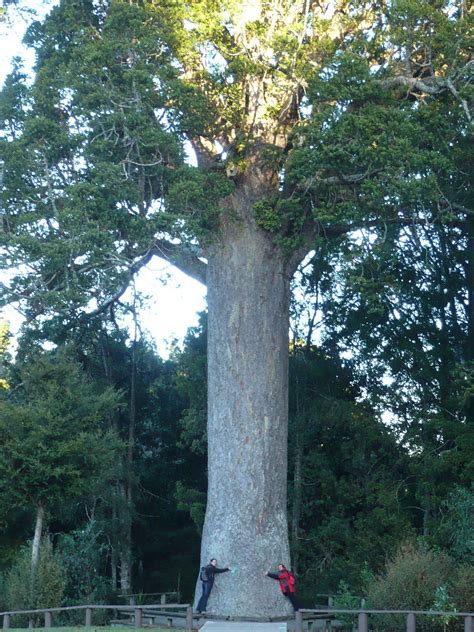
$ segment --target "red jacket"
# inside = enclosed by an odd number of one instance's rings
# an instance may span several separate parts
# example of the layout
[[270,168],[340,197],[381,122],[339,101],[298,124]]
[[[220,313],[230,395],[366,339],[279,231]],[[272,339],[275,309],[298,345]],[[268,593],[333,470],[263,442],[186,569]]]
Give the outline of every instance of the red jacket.
[[280,588],[283,594],[291,593],[295,593],[295,578],[292,572],[285,568],[277,573],[267,573],[268,576],[279,581]]

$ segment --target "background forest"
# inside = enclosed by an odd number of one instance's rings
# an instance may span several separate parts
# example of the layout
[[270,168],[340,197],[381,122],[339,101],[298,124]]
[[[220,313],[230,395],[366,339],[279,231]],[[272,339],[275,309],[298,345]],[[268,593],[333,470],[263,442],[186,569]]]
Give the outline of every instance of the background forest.
[[[144,338],[130,339],[130,333],[103,321],[88,324],[65,344],[60,331],[51,332],[52,351],[43,351],[32,333],[23,335],[14,361],[3,351],[3,375],[7,387],[2,390],[1,521],[2,608],[111,600],[121,592],[148,593],[180,590],[183,599],[190,599],[194,588],[206,494],[206,317],[203,313],[200,326],[189,331],[182,350],[177,349],[168,360],[162,360]],[[442,405],[439,393],[429,391],[417,403],[411,398],[426,380],[425,352],[400,348],[388,334],[381,346],[394,350],[393,363],[404,353],[408,364],[420,366],[420,372],[404,370],[393,374],[393,381],[370,379],[365,368],[374,361],[366,351],[344,359],[328,325],[322,343],[310,344],[307,315],[312,323],[317,312],[300,311],[294,315],[290,362],[290,445],[289,514],[293,565],[299,579],[300,593],[308,605],[324,602],[326,594],[340,594],[341,604],[354,604],[371,589],[376,605],[390,597],[378,583],[389,559],[404,582],[418,582],[423,568],[433,581],[418,594],[401,596],[400,606],[472,607],[473,547],[472,431],[461,422],[468,395],[459,366],[453,360],[449,408]],[[45,561],[49,550],[60,578],[44,595],[39,589],[33,602],[21,579],[28,575],[31,543],[39,498],[44,505],[47,528],[43,543]],[[392,411],[389,423],[382,423],[381,411]],[[399,379],[407,393],[393,386]],[[89,410],[91,422],[86,428],[84,418]],[[74,434],[74,422],[81,425],[80,433]],[[451,336],[452,345],[465,343]],[[309,280],[300,279],[299,291]]]
[[[228,53],[226,35],[207,15],[206,2],[194,2],[196,28],[183,28],[177,2],[161,12],[153,2],[62,2],[43,25],[34,21],[25,39],[37,54],[36,80],[30,86],[19,61],[0,92],[1,150],[5,160],[2,225],[2,265],[16,273],[3,288],[3,302],[17,303],[26,319],[13,357],[6,322],[0,329],[0,609],[112,601],[122,594],[180,591],[182,601],[191,601],[197,575],[207,487],[207,314],[168,359],[161,359],[139,325],[143,298],[133,290],[133,276],[156,255],[180,265],[203,263],[198,241],[208,247],[223,212],[220,203],[253,169],[274,186],[273,193],[252,205],[249,225],[284,254],[310,251],[293,276],[290,320],[288,509],[291,555],[302,600],[310,607],[337,593],[340,604],[356,605],[363,596],[372,606],[474,610],[474,224],[472,206],[472,63],[469,56],[469,14],[464,3],[388,2],[390,19],[362,3],[340,2],[341,21],[312,17],[321,32],[316,53],[301,35],[301,69],[293,60],[291,31],[275,34],[279,61],[236,58],[224,68],[204,46],[213,39]],[[272,79],[275,99],[287,94],[290,71],[304,76],[304,92],[297,84],[298,103],[286,103],[285,144],[261,148],[254,129],[206,159],[206,134],[243,124],[234,105],[239,83]],[[189,165],[187,144],[194,133],[204,157],[198,169]],[[195,73],[187,84],[178,62],[182,55]],[[226,101],[222,121],[206,104]],[[282,121],[275,104],[261,120]],[[258,23],[241,27],[263,40]],[[201,69],[193,53],[201,50],[209,67]],[[372,28],[362,27],[370,12]]]

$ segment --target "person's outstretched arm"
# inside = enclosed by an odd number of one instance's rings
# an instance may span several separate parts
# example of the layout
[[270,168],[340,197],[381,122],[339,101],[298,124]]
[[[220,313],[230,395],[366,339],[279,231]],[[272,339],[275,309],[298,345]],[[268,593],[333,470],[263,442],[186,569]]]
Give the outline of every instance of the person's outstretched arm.
[[279,580],[279,575],[268,571],[264,574],[267,576],[276,580]]

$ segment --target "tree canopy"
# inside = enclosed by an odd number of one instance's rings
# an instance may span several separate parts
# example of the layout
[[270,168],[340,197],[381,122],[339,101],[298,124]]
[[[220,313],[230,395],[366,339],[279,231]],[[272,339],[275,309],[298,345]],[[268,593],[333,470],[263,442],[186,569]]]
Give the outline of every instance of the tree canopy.
[[[347,232],[358,226],[377,226],[382,235],[389,225],[445,222],[453,226],[452,236],[459,241],[469,213],[468,162],[471,85],[469,49],[470,15],[463,3],[400,1],[377,5],[343,0],[326,9],[317,2],[278,2],[273,9],[257,2],[118,2],[95,3],[59,3],[45,22],[32,24],[25,41],[37,51],[36,81],[29,89],[20,67],[15,68],[2,93],[3,138],[1,152],[6,162],[4,234],[8,262],[29,262],[10,289],[12,299],[25,300],[32,315],[60,308],[62,316],[81,305],[84,310],[104,309],[123,292],[132,275],[154,255],[167,257],[198,278],[205,279],[196,240],[204,247],[215,235],[222,213],[232,214],[230,205],[220,203],[248,174],[263,187],[252,207],[255,221],[292,251],[313,246],[315,237]],[[197,167],[186,160],[190,145],[195,152]]]
[[2,448],[0,461],[1,481],[2,513],[17,508],[28,508],[34,511],[38,506],[56,508],[64,504],[64,499],[86,498],[103,474],[111,469],[120,445],[108,423],[111,413],[119,404],[118,395],[111,390],[98,393],[95,385],[89,382],[79,366],[63,352],[31,355],[26,364],[18,366],[12,387],[13,392],[0,401],[1,419],[1,442]]

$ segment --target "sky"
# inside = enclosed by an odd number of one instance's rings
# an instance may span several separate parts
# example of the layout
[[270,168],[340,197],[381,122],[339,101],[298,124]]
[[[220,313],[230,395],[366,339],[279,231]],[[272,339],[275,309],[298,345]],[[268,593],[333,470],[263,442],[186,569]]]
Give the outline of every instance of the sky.
[[[198,324],[198,313],[206,308],[206,292],[204,286],[185,275],[165,261],[155,258],[136,276],[136,288],[139,293],[147,297],[146,306],[140,313],[142,331],[154,342],[160,357],[167,358],[173,345],[181,343],[188,329]],[[8,22],[0,22],[0,86],[11,69],[11,59],[18,55],[24,60],[25,68],[31,69],[34,63],[33,53],[21,45],[21,41],[28,23],[28,16],[15,13]],[[11,333],[15,336],[21,324],[21,317],[15,309],[9,306],[2,310],[1,317],[9,321]],[[40,0],[25,0],[21,4],[35,9],[39,17],[43,16],[53,3]],[[4,275],[3,282],[7,281]]]

